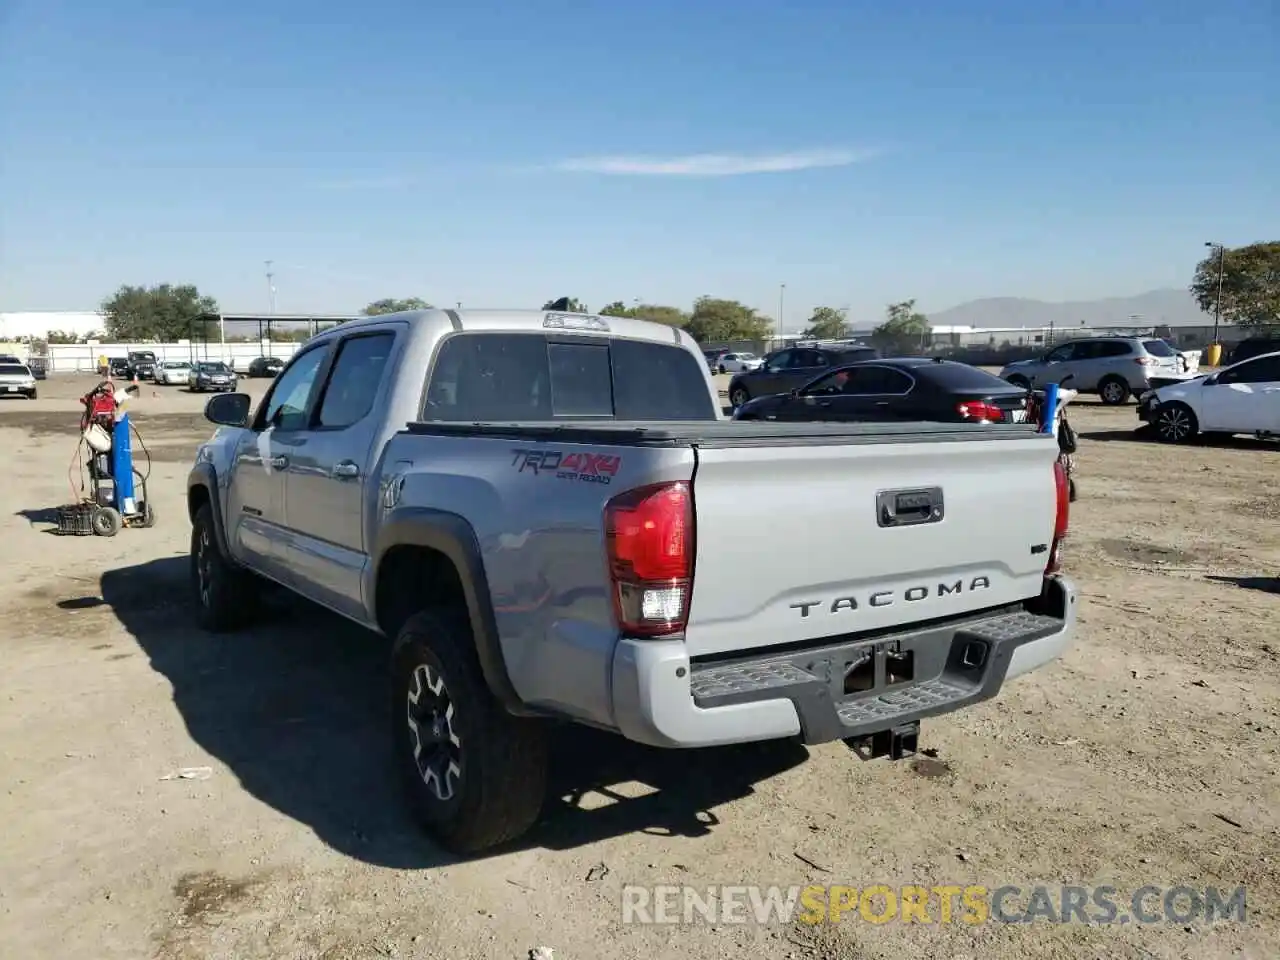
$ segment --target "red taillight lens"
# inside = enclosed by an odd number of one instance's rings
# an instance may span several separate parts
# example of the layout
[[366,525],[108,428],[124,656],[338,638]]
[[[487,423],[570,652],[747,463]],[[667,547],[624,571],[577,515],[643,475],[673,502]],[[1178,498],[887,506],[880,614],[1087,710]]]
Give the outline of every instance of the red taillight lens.
[[694,543],[693,505],[688,483],[678,482],[638,488],[611,499],[605,507],[606,546],[615,612],[622,632],[640,636],[659,636],[683,631],[687,620],[691,587]]
[[1061,570],[1063,542],[1068,532],[1069,518],[1069,480],[1064,466],[1060,460],[1054,460],[1054,474],[1056,498],[1055,524],[1048,562],[1045,569],[1045,576],[1056,574]]
[[963,419],[978,422],[1004,422],[1005,414],[1001,408],[986,401],[965,401],[957,405],[957,412]]

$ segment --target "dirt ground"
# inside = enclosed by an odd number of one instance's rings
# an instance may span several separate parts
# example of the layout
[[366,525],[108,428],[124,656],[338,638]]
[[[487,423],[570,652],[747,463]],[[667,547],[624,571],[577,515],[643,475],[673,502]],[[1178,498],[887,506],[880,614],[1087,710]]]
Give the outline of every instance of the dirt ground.
[[[71,499],[77,397],[88,378],[45,381],[39,401],[0,401],[0,440],[11,453],[0,497],[3,688],[0,711],[0,952],[11,958],[524,958],[543,945],[559,960],[702,958],[1259,958],[1280,956],[1280,486],[1280,446],[1245,439],[1176,449],[1134,439],[1134,406],[1108,410],[1085,397],[1070,409],[1082,438],[1067,564],[1083,593],[1080,638],[1064,661],[1008,685],[994,701],[923,726],[921,745],[935,755],[908,762],[860,761],[840,742],[811,750],[786,744],[677,754],[645,750],[585,731],[562,736],[544,820],[518,849],[470,862],[452,862],[409,823],[388,772],[383,648],[377,638],[298,602],[247,633],[217,638],[193,629],[184,596],[188,539],[183,480],[196,443],[209,434],[200,399],[175,388],[144,388],[134,415],[153,458],[150,485],[160,524],[107,539],[51,536],[52,508]],[[1247,887],[1248,921],[1143,925],[869,924],[854,916],[837,925],[622,925],[620,899],[624,884],[681,884],[1112,885],[1124,894],[1144,886]]]

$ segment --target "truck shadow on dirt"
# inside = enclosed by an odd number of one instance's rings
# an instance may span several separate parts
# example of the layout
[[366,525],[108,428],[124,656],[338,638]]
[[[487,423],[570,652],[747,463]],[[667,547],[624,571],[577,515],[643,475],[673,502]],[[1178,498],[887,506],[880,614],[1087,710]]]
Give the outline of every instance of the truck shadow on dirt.
[[1244,589],[1274,594],[1280,594],[1280,578],[1263,576],[1240,576],[1210,575],[1205,578],[1214,582],[1231,585]]
[[[194,627],[187,597],[188,559],[183,555],[103,572],[100,598],[68,598],[57,605],[70,613],[89,604],[108,605],[173,689],[173,700],[194,742],[229,768],[250,794],[311,829],[332,848],[361,861],[399,869],[441,866],[452,859],[426,839],[408,814],[391,774],[386,640],[306,602],[283,596],[258,627],[228,635],[210,635]],[[554,729],[552,779],[541,823],[514,847],[567,850],[633,832],[692,837],[713,833],[718,822],[714,808],[753,793],[755,783],[804,762],[809,753],[799,744],[785,742],[693,751],[655,751],[598,731],[568,725]]]

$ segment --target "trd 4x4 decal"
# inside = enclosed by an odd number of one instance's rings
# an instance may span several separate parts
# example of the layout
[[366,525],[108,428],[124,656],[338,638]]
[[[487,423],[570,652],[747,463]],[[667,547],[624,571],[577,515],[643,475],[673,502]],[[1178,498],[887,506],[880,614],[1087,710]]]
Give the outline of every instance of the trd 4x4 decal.
[[553,474],[557,479],[609,484],[620,468],[622,460],[620,456],[587,452],[575,452],[566,454],[561,451],[533,450],[514,450],[513,465],[518,473],[531,473],[538,476]]

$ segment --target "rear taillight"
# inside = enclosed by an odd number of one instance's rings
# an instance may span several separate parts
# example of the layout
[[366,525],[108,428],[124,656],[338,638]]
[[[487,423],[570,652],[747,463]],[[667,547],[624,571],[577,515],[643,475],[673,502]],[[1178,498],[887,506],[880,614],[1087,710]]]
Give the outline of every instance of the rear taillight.
[[687,621],[691,589],[694,543],[693,505],[688,483],[678,482],[641,487],[611,499],[604,510],[606,546],[616,619],[623,634],[651,637],[683,632]]
[[1060,572],[1062,565],[1062,555],[1063,543],[1068,532],[1069,516],[1069,479],[1063,463],[1059,460],[1054,461],[1054,475],[1056,499],[1054,532],[1048,559],[1045,569],[1045,575],[1050,576]]
[[956,411],[963,419],[976,422],[1002,422],[1005,418],[1005,412],[999,407],[986,401],[965,401],[957,405]]
[[1155,366],[1159,364],[1158,360],[1152,357],[1146,356],[1135,358],[1135,362],[1139,365],[1146,366]]

